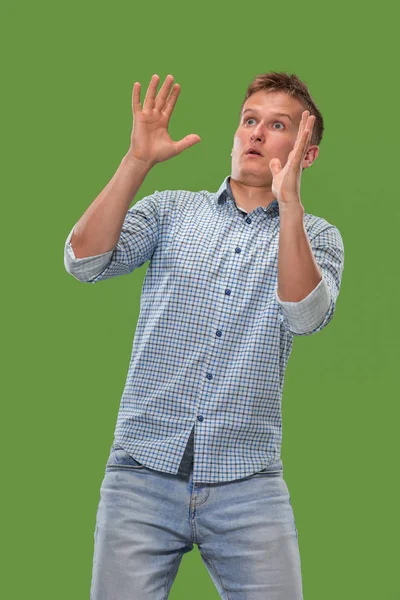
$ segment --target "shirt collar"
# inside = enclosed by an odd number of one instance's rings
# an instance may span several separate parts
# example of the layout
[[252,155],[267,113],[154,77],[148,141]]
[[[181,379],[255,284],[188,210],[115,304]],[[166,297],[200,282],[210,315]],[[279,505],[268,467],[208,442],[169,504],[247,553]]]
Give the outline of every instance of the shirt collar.
[[[236,203],[232,191],[230,184],[230,177],[228,174],[225,178],[218,190],[215,194],[216,198],[216,204],[218,205],[222,204],[229,198]],[[259,207],[266,213],[279,214],[279,204],[276,198],[266,207]]]

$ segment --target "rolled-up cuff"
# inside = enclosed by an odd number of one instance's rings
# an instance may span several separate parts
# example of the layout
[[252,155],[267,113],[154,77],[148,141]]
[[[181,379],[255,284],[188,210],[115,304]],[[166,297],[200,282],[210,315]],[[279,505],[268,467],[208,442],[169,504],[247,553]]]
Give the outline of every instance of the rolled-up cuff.
[[76,224],[75,224],[67,238],[64,249],[64,264],[67,271],[69,273],[77,279],[81,281],[87,281],[96,277],[106,266],[110,261],[113,250],[108,251],[104,253],[93,256],[77,258],[70,242],[71,237]]
[[276,288],[275,292],[276,300],[281,307],[283,312],[288,319],[291,329],[296,333],[307,333],[320,325],[324,319],[330,306],[331,298],[330,290],[324,275],[322,279],[314,289],[304,298],[300,301],[296,302],[285,302],[280,299]]

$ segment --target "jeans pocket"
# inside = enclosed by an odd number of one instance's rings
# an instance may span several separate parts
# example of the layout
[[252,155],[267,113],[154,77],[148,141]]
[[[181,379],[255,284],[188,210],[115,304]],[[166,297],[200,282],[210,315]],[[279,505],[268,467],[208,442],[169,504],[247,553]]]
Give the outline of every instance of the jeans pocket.
[[113,445],[111,448],[110,454],[106,464],[106,468],[113,468],[136,469],[143,469],[146,467],[140,463],[129,454],[121,447],[117,445]]

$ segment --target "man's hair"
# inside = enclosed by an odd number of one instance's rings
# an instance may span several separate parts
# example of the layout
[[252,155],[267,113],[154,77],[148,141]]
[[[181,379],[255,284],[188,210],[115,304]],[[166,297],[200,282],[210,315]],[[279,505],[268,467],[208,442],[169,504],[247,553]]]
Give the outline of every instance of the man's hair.
[[241,120],[243,108],[246,101],[251,95],[260,90],[264,90],[268,92],[284,92],[300,101],[305,110],[309,110],[311,115],[316,117],[310,142],[310,145],[319,145],[322,139],[324,128],[323,118],[308,89],[305,83],[298,78],[294,73],[290,75],[284,72],[276,72],[272,71],[267,73],[257,75],[252,81],[248,88],[240,110],[240,115],[239,120]]

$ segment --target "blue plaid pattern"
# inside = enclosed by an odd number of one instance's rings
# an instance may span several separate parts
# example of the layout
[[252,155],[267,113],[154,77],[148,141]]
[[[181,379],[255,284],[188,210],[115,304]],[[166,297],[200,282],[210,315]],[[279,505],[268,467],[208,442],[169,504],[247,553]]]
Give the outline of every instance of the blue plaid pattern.
[[338,229],[324,219],[305,213],[304,222],[314,255],[324,277],[307,298],[297,303],[281,302],[277,294],[277,271],[279,232],[279,206],[276,199],[267,207],[259,207],[248,214],[239,211],[231,192],[228,175],[217,192],[176,190],[159,191],[138,201],[127,213],[119,240],[114,249],[102,255],[75,260],[75,269],[96,265],[98,275],[85,278],[84,271],[71,271],[72,258],[64,258],[66,269],[82,281],[93,283],[129,273],[150,260],[142,288],[141,308],[133,343],[130,364],[117,418],[114,441],[146,467],[177,475],[191,432],[194,427],[194,480],[209,483],[230,481],[246,477],[280,460],[282,433],[281,402],[285,370],[291,351],[294,336],[311,335],[323,329],[333,318],[344,265],[344,246]]

